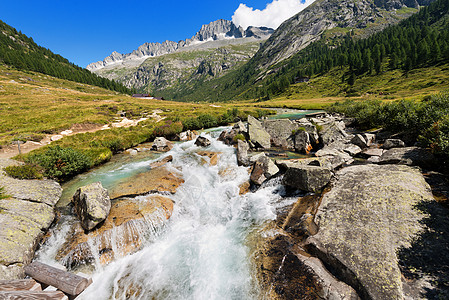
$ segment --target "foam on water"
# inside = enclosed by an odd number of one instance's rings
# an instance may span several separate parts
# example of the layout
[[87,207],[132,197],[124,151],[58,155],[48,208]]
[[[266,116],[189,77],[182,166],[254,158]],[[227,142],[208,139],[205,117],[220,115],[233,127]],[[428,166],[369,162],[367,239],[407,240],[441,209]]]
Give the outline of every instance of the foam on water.
[[268,220],[275,218],[275,209],[281,199],[278,182],[267,184],[256,192],[239,196],[239,185],[248,180],[249,176],[247,168],[237,166],[235,149],[217,141],[208,134],[202,133],[212,140],[212,145],[205,150],[221,152],[219,162],[216,166],[211,166],[195,152],[203,149],[194,145],[194,141],[178,144],[169,152],[173,157],[172,166],[181,169],[185,181],[171,197],[175,204],[172,216],[157,235],[147,240],[142,250],[114,261],[105,267],[98,266],[93,276],[93,284],[78,299],[259,299],[260,295],[253,280],[246,238],[253,228]]

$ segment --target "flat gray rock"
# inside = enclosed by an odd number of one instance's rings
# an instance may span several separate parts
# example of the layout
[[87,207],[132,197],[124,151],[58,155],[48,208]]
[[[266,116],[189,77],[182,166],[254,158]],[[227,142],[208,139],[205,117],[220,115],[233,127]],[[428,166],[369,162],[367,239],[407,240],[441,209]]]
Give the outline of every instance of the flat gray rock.
[[413,239],[424,230],[423,226],[420,222],[426,215],[417,210],[416,206],[420,203],[434,201],[430,188],[418,170],[407,166],[393,165],[359,165],[344,168],[336,173],[336,178],[331,182],[332,189],[323,196],[315,221],[319,228],[318,234],[308,238],[308,249],[326,263],[339,272],[339,276],[356,288],[359,295],[365,299],[404,299],[403,286],[396,253],[402,247],[410,247]]

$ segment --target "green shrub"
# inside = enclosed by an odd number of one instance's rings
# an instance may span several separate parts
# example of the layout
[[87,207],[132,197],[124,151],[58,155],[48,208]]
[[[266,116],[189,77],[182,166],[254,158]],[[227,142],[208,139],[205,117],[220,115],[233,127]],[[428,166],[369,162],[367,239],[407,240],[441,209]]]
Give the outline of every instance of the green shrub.
[[184,130],[194,130],[199,129],[201,128],[199,124],[198,119],[195,117],[189,117],[191,118],[187,118],[183,120],[182,119],[182,123]]
[[125,148],[123,140],[119,138],[113,138],[115,139],[103,141],[102,145],[110,149],[114,155],[115,154],[118,153],[124,150],[125,150]]
[[42,171],[38,166],[29,164],[24,164],[26,165],[13,166],[9,166],[4,168],[4,171],[10,176],[17,179],[41,179],[43,178]]
[[235,135],[233,139],[236,143],[239,139],[240,140],[245,141],[246,139],[244,135],[240,133],[236,135]]
[[10,196],[5,194],[4,189],[4,187],[0,187],[0,199],[5,199],[10,197]]
[[200,128],[204,128],[204,129],[218,126],[219,125],[218,120],[218,118],[210,114],[200,114],[197,119],[199,124]]
[[44,175],[47,177],[62,181],[85,171],[93,165],[91,158],[79,151],[75,150],[72,148],[63,148],[59,146],[53,146],[55,147],[50,147],[44,152],[37,154],[28,157],[28,162],[38,164],[44,169]]
[[173,122],[172,120],[168,120],[163,123],[159,125],[156,126],[153,131],[153,136],[156,137],[165,137],[169,138],[174,136],[179,133],[182,132],[183,128],[183,124],[180,122]]

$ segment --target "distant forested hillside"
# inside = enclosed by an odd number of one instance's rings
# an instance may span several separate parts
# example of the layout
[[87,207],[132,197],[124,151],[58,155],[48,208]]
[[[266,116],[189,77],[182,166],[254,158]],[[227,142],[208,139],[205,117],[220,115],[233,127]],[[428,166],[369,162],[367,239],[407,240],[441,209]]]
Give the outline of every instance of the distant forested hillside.
[[359,76],[375,76],[383,71],[400,69],[405,73],[415,68],[427,67],[449,62],[449,0],[437,0],[428,6],[420,8],[419,12],[395,25],[390,26],[382,31],[364,39],[358,39],[354,37],[351,30],[341,37],[323,38],[300,51],[291,58],[271,67],[266,76],[261,74],[257,67],[261,52],[257,53],[247,64],[217,80],[201,83],[193,90],[185,92],[183,96],[185,100],[200,99],[206,99],[210,101],[225,101],[235,99],[268,99],[285,91],[290,85],[317,75],[321,75],[336,67],[349,70],[343,76],[342,80],[352,85]]
[[56,54],[49,50],[36,44],[31,37],[28,37],[0,20],[0,63],[15,67],[20,70],[26,70],[38,72],[59,78],[97,86],[123,93],[132,93],[133,91],[114,81],[100,77],[92,73],[88,70],[80,67],[70,62],[61,56]]

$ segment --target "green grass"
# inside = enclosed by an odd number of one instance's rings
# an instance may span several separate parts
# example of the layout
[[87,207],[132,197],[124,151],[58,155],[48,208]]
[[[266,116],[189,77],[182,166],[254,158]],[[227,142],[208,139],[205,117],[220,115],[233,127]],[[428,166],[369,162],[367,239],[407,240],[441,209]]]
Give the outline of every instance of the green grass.
[[0,200],[3,199],[9,198],[10,196],[6,194],[5,195],[4,188],[5,187],[0,187]]

